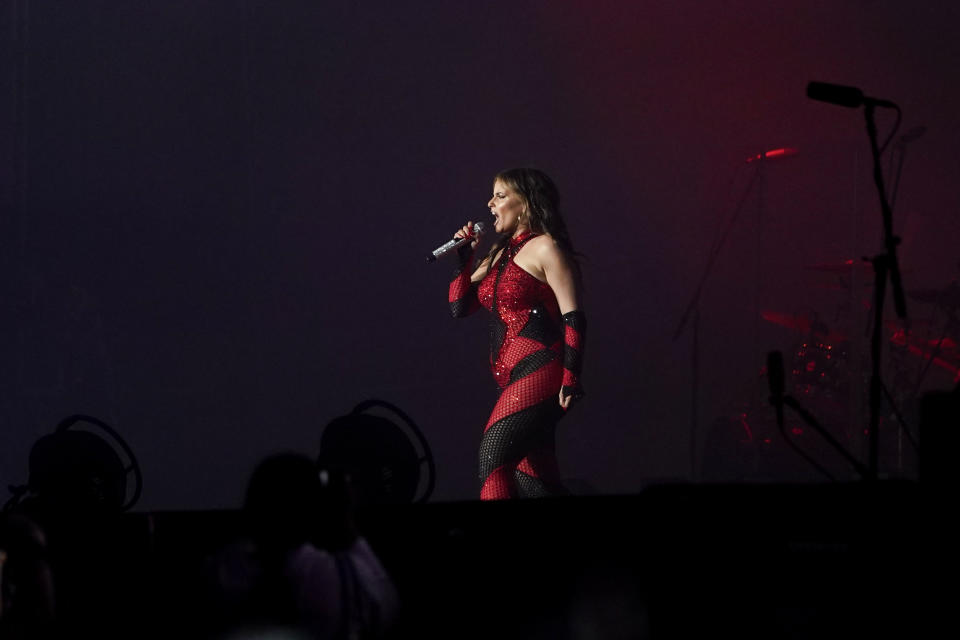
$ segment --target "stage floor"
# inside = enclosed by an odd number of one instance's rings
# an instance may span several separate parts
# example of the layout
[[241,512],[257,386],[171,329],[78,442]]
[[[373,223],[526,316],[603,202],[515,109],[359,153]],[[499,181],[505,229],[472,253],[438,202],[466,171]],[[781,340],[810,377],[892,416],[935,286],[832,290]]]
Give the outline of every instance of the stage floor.
[[[396,637],[557,638],[682,638],[719,633],[758,638],[884,637],[889,633],[916,638],[919,606],[929,598],[922,574],[949,556],[946,536],[939,539],[917,482],[883,481],[873,484],[734,485],[680,484],[653,486],[635,495],[576,497],[492,503],[470,501],[369,508],[359,514],[359,526],[395,580],[403,601],[403,615]],[[196,600],[197,577],[204,558],[242,531],[240,513],[233,511],[126,513],[106,553],[114,558],[104,566],[117,573],[104,588],[123,583],[125,589],[111,597],[124,618],[144,631],[172,633],[187,630]]]

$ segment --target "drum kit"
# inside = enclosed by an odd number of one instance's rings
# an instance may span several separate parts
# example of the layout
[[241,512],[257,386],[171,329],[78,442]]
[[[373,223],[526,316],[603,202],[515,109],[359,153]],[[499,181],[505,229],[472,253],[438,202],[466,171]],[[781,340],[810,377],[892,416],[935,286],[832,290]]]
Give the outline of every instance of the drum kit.
[[[921,391],[925,382],[955,385],[960,381],[960,283],[955,281],[946,286],[938,288],[907,289],[906,296],[926,312],[921,319],[911,319],[905,323],[898,320],[889,320],[884,323],[885,344],[889,348],[890,360],[885,367],[890,384],[905,384],[909,386],[897,390],[911,395]],[[795,351],[795,363],[805,360],[806,343],[814,343],[816,350],[825,351],[833,355],[834,363],[843,362],[847,371],[832,370],[848,378],[862,372],[848,369],[855,363],[844,362],[843,355],[850,353],[851,338],[845,333],[828,329],[824,324],[816,322],[816,313],[805,316],[791,316],[765,311],[760,316],[765,320],[802,333],[801,348]],[[823,263],[806,266],[810,270],[845,275],[856,269],[870,269],[870,262],[848,260],[838,263]],[[813,381],[813,385],[836,382],[837,375],[825,375]],[[931,368],[939,371],[939,379],[930,380]],[[841,278],[838,288],[849,288],[848,281]],[[869,312],[872,304],[864,299],[863,310]],[[795,365],[794,374],[805,380]],[[872,285],[872,279],[867,279],[866,284]],[[808,324],[803,324],[802,319],[809,319]],[[799,317],[801,322],[790,322]]]
[[[960,383],[960,285],[956,281],[942,288],[906,289],[906,296],[912,303],[911,313],[921,319],[903,323],[897,318],[883,322],[884,345],[881,369],[884,388],[880,429],[883,471],[887,476],[914,477],[916,473],[917,410],[921,394],[932,388],[954,387]],[[853,321],[841,322],[842,313],[833,314],[835,327],[828,324],[817,312],[792,313],[768,309],[760,311],[761,320],[789,331],[790,348],[784,351],[786,393],[794,397],[855,456],[862,459],[866,456],[871,372],[870,345],[872,309],[868,297],[857,312],[848,314]],[[776,455],[776,445],[782,438],[776,432],[772,408],[767,405],[738,411],[737,420],[751,426],[751,441],[758,446],[759,468],[767,464],[766,476],[776,476],[778,471],[769,467],[779,465],[791,456]],[[836,276],[839,283],[826,286],[851,292],[850,281],[863,281],[865,291],[852,293],[868,295],[872,279],[870,262],[848,261],[807,265],[806,269]],[[787,419],[787,432],[817,454],[830,457],[819,437],[794,416]],[[853,277],[857,269],[865,269],[862,279]],[[801,473],[817,476],[808,469]],[[837,460],[837,467],[847,466]],[[849,328],[861,324],[855,331]]]

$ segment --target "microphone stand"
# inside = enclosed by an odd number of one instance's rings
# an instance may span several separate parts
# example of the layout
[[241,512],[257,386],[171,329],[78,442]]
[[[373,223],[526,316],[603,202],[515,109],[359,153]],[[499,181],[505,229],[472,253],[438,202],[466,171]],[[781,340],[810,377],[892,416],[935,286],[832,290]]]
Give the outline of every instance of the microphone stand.
[[[893,181],[889,198],[891,210],[895,209],[903,170],[909,144],[918,139],[926,132],[926,127],[920,126],[913,129],[900,137],[894,148],[895,154],[891,154],[889,173]],[[919,448],[897,406],[896,400],[888,387],[884,384],[883,391],[897,419],[901,436],[898,440],[898,471],[902,472],[903,468],[902,445],[902,435],[906,436],[914,450],[918,452]],[[942,336],[926,366],[921,369],[911,395],[906,397],[917,397],[922,381],[939,350],[943,337]],[[908,349],[911,338],[912,328],[908,322],[903,325]],[[896,171],[893,170],[893,163],[894,155],[896,155]]]
[[708,257],[707,263],[694,293],[683,314],[672,338],[674,343],[681,335],[688,322],[693,318],[691,366],[692,370],[691,397],[691,416],[689,454],[690,478],[694,481],[698,480],[697,457],[697,441],[699,413],[700,357],[700,342],[699,338],[700,318],[700,300],[705,284],[722,249],[760,174],[759,168],[754,174],[737,204],[730,219],[721,232],[720,238],[714,245]]
[[[896,251],[900,240],[893,232],[892,210],[886,196],[880,156],[882,151],[878,145],[874,112],[878,101],[870,98],[864,99],[866,126],[874,162],[873,175],[882,211],[885,251],[871,258],[875,275],[874,319],[871,343],[871,375],[869,391],[870,420],[868,430],[868,480],[877,481],[879,473],[879,427],[883,385],[881,377],[882,337],[882,321],[887,279],[889,274],[896,313],[901,320],[907,321],[906,303]],[[899,112],[899,107],[892,105]]]
[[[869,479],[873,472],[860,462],[843,447],[816,419],[814,415],[807,410],[792,396],[785,394],[779,399],[782,404],[794,410],[802,420],[817,432],[837,452],[853,467],[862,478]],[[826,471],[811,458],[795,447],[787,436],[781,423],[779,427],[783,436],[792,447],[809,462],[830,477]]]
[[843,446],[838,440],[817,421],[813,414],[806,409],[794,398],[790,395],[785,393],[785,379],[782,356],[779,351],[768,352],[767,361],[768,379],[770,391],[769,403],[776,409],[776,418],[778,429],[785,442],[810,464],[828,478],[835,481],[833,476],[811,456],[804,452],[788,435],[785,427],[783,407],[789,407],[799,415],[801,419],[813,429],[865,479],[869,476],[869,470],[850,453]]
[[[889,275],[897,316],[907,325],[908,321],[905,298],[896,250],[900,240],[893,232],[892,210],[885,190],[880,156],[899,126],[902,115],[900,108],[893,102],[865,96],[862,91],[856,88],[811,81],[807,87],[807,97],[845,107],[865,107],[866,126],[873,158],[873,175],[880,202],[883,221],[883,240],[885,251],[871,258],[875,274],[874,319],[871,352],[872,363],[869,396],[870,411],[868,480],[874,481],[878,479],[879,455],[879,417],[883,391],[883,385],[880,374],[880,362],[882,354],[882,320],[886,281]],[[875,109],[879,106],[895,109],[897,119],[892,131],[882,148],[878,146],[876,125],[874,117]]]

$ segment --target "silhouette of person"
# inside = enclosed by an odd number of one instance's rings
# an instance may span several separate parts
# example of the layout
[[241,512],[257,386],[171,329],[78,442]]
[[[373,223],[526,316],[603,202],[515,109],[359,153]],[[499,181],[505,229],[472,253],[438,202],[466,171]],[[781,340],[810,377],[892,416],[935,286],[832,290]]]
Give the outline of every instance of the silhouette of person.
[[28,517],[22,514],[11,513],[0,517],[0,637],[5,639],[54,637],[55,606],[53,577],[47,555],[46,537],[42,529]]
[[266,457],[251,474],[243,510],[250,537],[225,547],[211,562],[216,624],[222,628],[278,627],[304,632],[315,638],[383,638],[395,620],[399,609],[396,589],[375,553],[355,528],[348,483],[343,475],[318,468],[308,457],[295,453],[282,453]]

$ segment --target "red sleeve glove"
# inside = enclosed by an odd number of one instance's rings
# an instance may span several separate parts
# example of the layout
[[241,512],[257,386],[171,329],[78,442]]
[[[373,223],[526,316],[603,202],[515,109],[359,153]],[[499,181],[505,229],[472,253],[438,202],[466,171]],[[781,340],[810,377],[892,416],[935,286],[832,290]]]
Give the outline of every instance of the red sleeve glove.
[[585,345],[586,323],[585,315],[582,311],[574,310],[563,315],[564,331],[564,368],[562,386],[563,397],[573,396],[575,400],[582,398],[585,393],[580,382],[583,354]]
[[463,318],[476,311],[480,306],[477,294],[477,285],[471,281],[473,259],[475,248],[467,244],[458,249],[460,264],[454,274],[449,287],[448,300],[453,318]]

